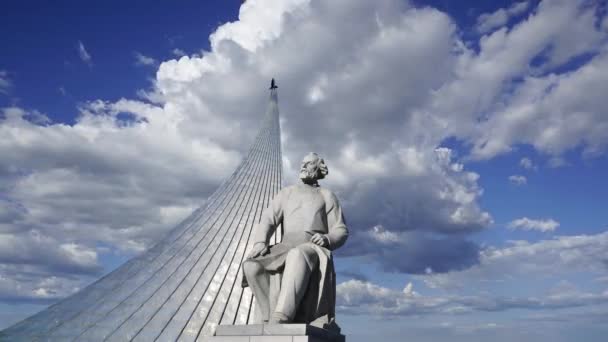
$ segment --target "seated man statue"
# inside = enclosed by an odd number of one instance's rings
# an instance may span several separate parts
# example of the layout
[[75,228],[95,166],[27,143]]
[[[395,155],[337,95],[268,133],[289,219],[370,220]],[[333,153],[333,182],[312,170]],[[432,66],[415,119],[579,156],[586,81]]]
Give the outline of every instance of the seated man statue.
[[[348,233],[337,197],[330,191],[320,187],[317,181],[324,178],[329,172],[323,160],[315,153],[310,153],[302,161],[300,175],[302,183],[284,188],[274,197],[269,206],[263,213],[259,224],[254,228],[253,237],[254,245],[248,257],[243,264],[243,286],[250,286],[254,295],[264,323],[305,323],[327,328],[335,326],[335,275],[331,252],[345,243]],[[279,225],[282,225],[282,241],[269,247],[269,240]]]

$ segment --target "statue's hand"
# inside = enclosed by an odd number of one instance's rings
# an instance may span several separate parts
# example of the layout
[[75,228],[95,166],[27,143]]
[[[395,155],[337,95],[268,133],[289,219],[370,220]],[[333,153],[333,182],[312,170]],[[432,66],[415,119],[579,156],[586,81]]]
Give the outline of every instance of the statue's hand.
[[256,258],[256,257],[265,255],[269,253],[269,249],[267,244],[262,242],[255,243],[248,257],[249,258]]
[[322,247],[329,247],[329,242],[328,238],[324,235],[319,233],[317,233],[312,236],[310,241],[313,243]]

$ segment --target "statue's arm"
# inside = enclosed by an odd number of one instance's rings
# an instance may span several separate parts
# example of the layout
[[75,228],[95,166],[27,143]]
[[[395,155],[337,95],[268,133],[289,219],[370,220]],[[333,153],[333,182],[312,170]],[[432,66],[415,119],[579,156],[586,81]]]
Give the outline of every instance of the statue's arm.
[[326,236],[329,242],[329,249],[334,250],[342,246],[348,238],[349,233],[346,225],[341,206],[336,196],[330,192],[328,200],[326,203],[328,223],[328,232]]
[[282,203],[284,195],[284,191],[282,190],[272,199],[270,204],[263,212],[260,221],[254,229],[254,243],[265,243],[267,246],[270,238],[283,219],[283,207]]

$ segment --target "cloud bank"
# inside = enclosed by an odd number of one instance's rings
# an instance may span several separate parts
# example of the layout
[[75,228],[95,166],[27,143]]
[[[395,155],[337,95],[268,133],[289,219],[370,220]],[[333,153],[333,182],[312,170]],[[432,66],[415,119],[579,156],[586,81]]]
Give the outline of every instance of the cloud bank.
[[[483,267],[493,252],[471,241],[470,234],[489,228],[493,216],[481,207],[480,174],[466,168],[467,159],[490,159],[510,151],[518,144],[528,144],[549,158],[561,158],[565,152],[580,147],[586,157],[602,154],[608,139],[608,120],[601,86],[608,81],[606,30],[595,24],[595,9],[578,1],[546,0],[513,27],[498,26],[473,42],[463,40],[458,25],[447,14],[429,7],[419,8],[399,0],[365,1],[246,1],[240,8],[239,20],[221,25],[210,37],[210,50],[160,63],[152,88],[142,92],[146,100],[122,99],[113,103],[97,99],[81,106],[74,124],[54,123],[36,110],[13,107],[3,109],[0,124],[0,184],[1,193],[0,232],[10,243],[0,256],[0,278],[13,282],[3,288],[5,299],[23,289],[18,298],[47,298],[49,291],[36,291],[56,270],[63,272],[58,282],[70,283],[73,275],[98,274],[101,254],[142,252],[205,199],[239,162],[255,134],[265,108],[267,80],[275,76],[279,82],[286,183],[297,181],[294,166],[308,151],[318,151],[331,168],[326,185],[337,191],[354,235],[342,255],[367,255],[391,272],[440,274]],[[46,255],[34,255],[24,260],[16,257],[24,246],[48,246]],[[586,61],[564,72],[553,71],[583,56]],[[444,146],[447,139],[461,141],[465,150],[458,151]],[[79,57],[90,65],[92,58],[79,41]],[[27,265],[41,272],[20,272],[15,265]]]

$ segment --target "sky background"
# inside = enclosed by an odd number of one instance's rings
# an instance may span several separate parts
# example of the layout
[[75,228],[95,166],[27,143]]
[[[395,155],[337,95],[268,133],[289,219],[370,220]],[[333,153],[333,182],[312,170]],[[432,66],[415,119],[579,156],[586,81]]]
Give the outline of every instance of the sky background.
[[608,334],[608,158],[608,112],[604,101],[608,90],[608,22],[606,1],[561,0],[529,1],[268,0],[232,1],[106,1],[97,3],[74,1],[19,1],[0,4],[0,215],[0,328],[5,328],[86,286],[152,245],[207,198],[240,161],[253,140],[266,107],[268,81],[275,76],[279,85],[285,184],[295,183],[300,159],[311,150],[324,156],[331,174],[321,183],[339,194],[351,233],[348,243],[337,252],[338,290],[338,321],[351,341],[400,340],[603,341]]

